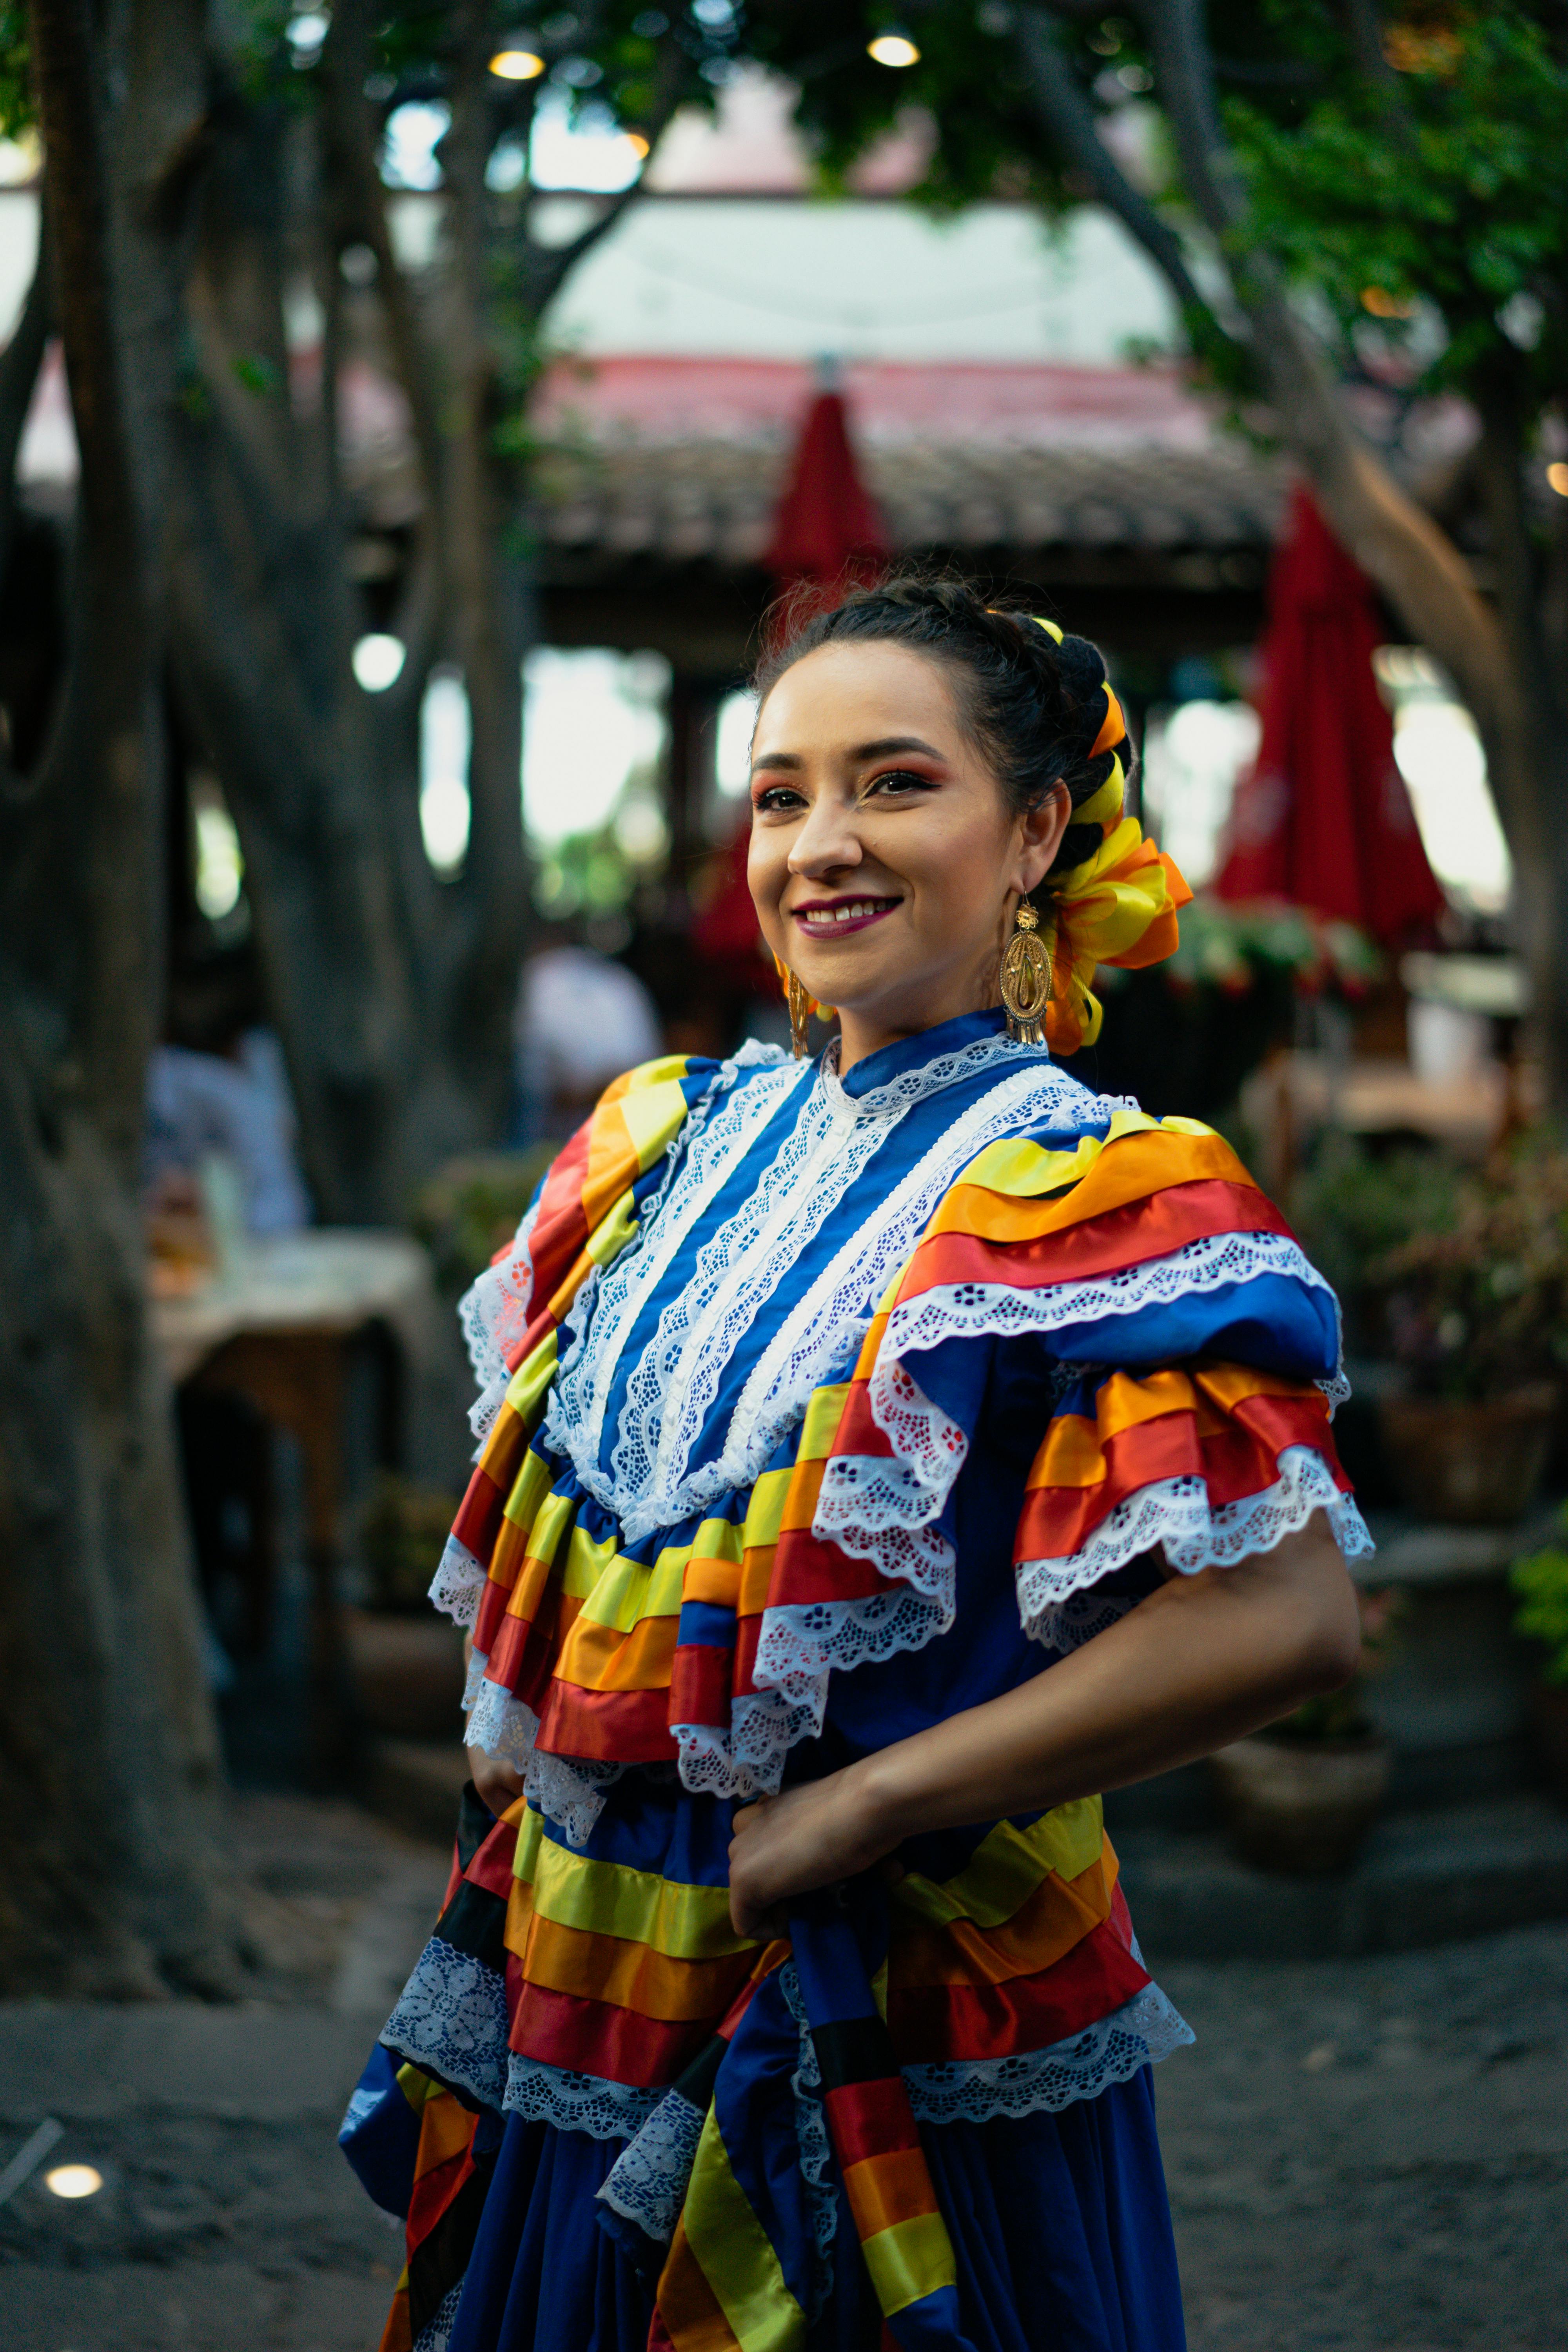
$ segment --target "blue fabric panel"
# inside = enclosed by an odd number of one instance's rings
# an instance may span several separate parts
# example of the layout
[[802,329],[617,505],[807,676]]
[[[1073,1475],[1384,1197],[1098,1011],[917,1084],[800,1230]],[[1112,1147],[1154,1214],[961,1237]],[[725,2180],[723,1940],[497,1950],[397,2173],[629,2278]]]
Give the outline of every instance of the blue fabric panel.
[[370,2199],[388,2213],[405,2219],[412,2192],[421,2120],[411,2107],[396,2080],[399,2062],[378,2042],[356,2087],[338,2135],[338,2143]]
[[679,1615],[678,1643],[712,1646],[727,1649],[732,1647],[735,1640],[736,1614],[734,1610],[720,1604],[694,1601],[683,1602]]
[[593,1826],[585,1847],[574,1847],[560,1829],[546,1821],[543,1833],[571,1853],[657,1874],[680,1884],[723,1886],[729,1884],[728,1853],[732,1809],[730,1801],[689,1794],[673,1778],[656,1780],[639,1771],[605,1785],[604,1809]]
[[[1185,2352],[1177,2266],[1156,2137],[1151,2069],[1058,2114],[923,2129],[921,2137],[958,2260],[958,2322],[976,2352]],[[596,2192],[623,2145],[509,2119],[448,2352],[645,2352],[654,2289],[597,2222]],[[832,2296],[808,2337],[807,2352],[879,2352],[882,2326],[846,2204],[840,2197]]]

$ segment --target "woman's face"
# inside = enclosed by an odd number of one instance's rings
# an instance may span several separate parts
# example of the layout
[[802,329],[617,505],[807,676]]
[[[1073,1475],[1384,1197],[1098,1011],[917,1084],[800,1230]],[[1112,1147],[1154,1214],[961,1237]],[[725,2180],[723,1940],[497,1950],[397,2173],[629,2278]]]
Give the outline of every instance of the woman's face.
[[997,962],[1013,908],[1048,871],[1070,811],[1062,786],[1023,818],[1011,814],[995,774],[963,725],[948,667],[896,643],[827,644],[797,660],[774,684],[760,709],[753,742],[749,883],[767,943],[818,1001],[840,1011],[843,1069],[881,1045],[996,1002]]

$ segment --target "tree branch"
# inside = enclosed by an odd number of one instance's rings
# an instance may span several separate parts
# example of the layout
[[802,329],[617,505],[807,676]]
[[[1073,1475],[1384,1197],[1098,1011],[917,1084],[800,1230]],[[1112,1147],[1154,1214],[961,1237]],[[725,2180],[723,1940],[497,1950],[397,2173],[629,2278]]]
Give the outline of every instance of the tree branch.
[[1191,276],[1179,240],[1145,195],[1127,178],[1100,137],[1094,108],[1062,50],[1054,27],[1042,9],[1031,6],[1019,9],[1013,39],[1035,110],[1048,139],[1150,255],[1166,278],[1184,311],[1203,317],[1222,338],[1226,331]]
[[1413,633],[1448,667],[1491,750],[1508,760],[1521,755],[1521,709],[1502,634],[1455,544],[1403,489],[1351,425],[1324,354],[1289,300],[1280,273],[1251,225],[1242,180],[1220,123],[1202,0],[1142,0],[1155,60],[1157,94],[1170,126],[1184,184],[1197,211],[1222,246],[1237,302],[1251,326],[1253,355],[1288,444],[1310,477],[1334,530],[1355,559],[1390,598]]

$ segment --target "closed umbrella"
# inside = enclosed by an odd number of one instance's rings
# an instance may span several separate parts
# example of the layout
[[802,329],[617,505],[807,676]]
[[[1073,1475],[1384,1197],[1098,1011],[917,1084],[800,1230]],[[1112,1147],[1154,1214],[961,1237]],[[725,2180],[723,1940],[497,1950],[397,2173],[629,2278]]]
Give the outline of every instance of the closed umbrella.
[[784,588],[805,581],[830,587],[871,576],[891,552],[883,525],[857,466],[844,399],[837,390],[820,390],[806,415],[791,474],[776,511],[773,538],[762,561]]
[[1383,638],[1371,583],[1330,532],[1305,487],[1292,495],[1288,532],[1274,559],[1262,651],[1261,742],[1255,768],[1239,788],[1230,820],[1227,848],[1215,887],[1223,899],[1280,898],[1358,926],[1389,946],[1430,925],[1447,903],[1423,848],[1406,786],[1394,761],[1392,719],[1376,686],[1372,656]]

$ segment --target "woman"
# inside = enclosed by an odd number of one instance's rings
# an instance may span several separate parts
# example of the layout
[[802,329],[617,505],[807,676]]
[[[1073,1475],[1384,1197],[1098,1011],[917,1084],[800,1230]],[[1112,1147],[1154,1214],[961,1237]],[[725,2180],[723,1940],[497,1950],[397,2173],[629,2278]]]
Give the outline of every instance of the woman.
[[1148,963],[1173,948],[1185,885],[1122,815],[1126,729],[1094,648],[952,583],[892,581],[811,618],[764,667],[753,753],[751,883],[763,932],[786,976],[799,1055],[812,1003],[837,1010],[838,1039],[814,1063],[748,1045],[730,1063],[655,1062],[613,1086],[464,1312],[482,1394],[478,1467],[433,1594],[471,1630],[470,1795],[447,1907],[352,2105],[343,2137],[373,2195],[408,2217],[409,2265],[384,2340],[457,2352],[867,2352],[889,2345],[974,2352],[1174,2352],[1184,2335],[1152,2113],[1151,2063],[1192,2036],[1144,1971],[1100,1822],[1100,1792],[1194,1759],[1345,1679],[1358,1654],[1357,1614],[1341,1556],[1367,1548],[1327,1426],[1339,1374],[1334,1298],[1220,1138],[1089,1093],[1051,1061],[1096,1034],[1095,962]]

